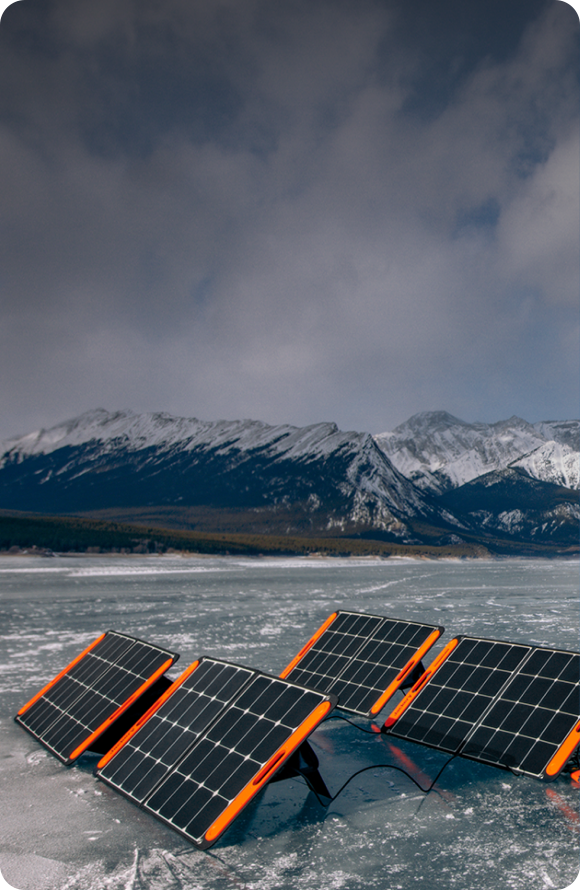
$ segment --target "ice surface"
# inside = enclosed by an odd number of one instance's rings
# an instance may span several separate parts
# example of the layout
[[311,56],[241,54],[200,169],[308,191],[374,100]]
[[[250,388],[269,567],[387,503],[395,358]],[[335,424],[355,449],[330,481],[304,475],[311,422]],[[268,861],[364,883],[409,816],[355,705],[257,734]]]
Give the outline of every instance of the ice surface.
[[[448,758],[430,749],[382,736],[363,734],[340,719],[330,720],[311,736],[324,779],[333,794],[357,770],[372,766],[355,778],[325,811],[299,779],[269,784],[209,853],[202,853],[93,777],[94,758],[86,756],[68,770],[12,721],[17,709],[104,629],[115,628],[181,652],[174,676],[199,654],[214,655],[279,674],[317,627],[336,608],[355,609],[446,626],[446,632],[427,661],[457,632],[578,649],[578,562],[525,560],[454,562],[410,560],[180,558],[176,557],[63,557],[48,559],[14,557],[0,560],[0,774],[2,793],[0,812],[0,869],[5,880],[20,890],[324,890],[436,888],[440,890],[563,890],[578,876],[578,794],[566,776],[547,784],[457,758],[446,767],[434,791],[424,796],[406,776],[391,767],[399,766],[426,786]],[[354,722],[368,730],[372,723],[361,719]]]

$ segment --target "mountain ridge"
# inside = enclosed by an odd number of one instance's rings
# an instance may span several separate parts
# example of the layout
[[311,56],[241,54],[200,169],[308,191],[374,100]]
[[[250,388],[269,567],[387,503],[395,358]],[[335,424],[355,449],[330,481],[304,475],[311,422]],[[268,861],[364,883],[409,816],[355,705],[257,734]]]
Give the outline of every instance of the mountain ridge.
[[[577,489],[579,485],[577,466],[580,449],[580,421],[542,421],[532,424],[515,415],[507,420],[490,423],[467,423],[446,412],[422,412],[413,416],[390,432],[375,435],[375,441],[395,466],[424,492],[439,495],[466,483],[490,471],[504,468],[543,448],[536,461],[531,460],[522,465],[530,475],[541,480]],[[546,447],[551,442],[559,445],[560,449]]]
[[165,414],[139,415],[129,411],[109,413],[99,408],[51,428],[7,441],[0,462],[0,506],[18,509],[46,509],[57,503],[61,512],[170,503],[209,507],[242,507],[248,510],[269,509],[280,514],[284,507],[309,515],[311,528],[345,531],[350,527],[375,528],[396,537],[411,535],[405,516],[435,517],[439,512],[384,456],[369,433],[341,432],[335,423],[321,423],[302,428],[287,425],[271,426],[260,421],[200,421],[195,418],[174,418]]
[[[341,430],[331,421],[302,427],[251,420],[207,421],[156,413],[95,409],[56,425],[7,440],[0,445],[0,508],[59,514],[90,515],[148,515],[148,521],[171,513],[173,526],[222,531],[229,515],[229,532],[247,528],[256,533],[350,536],[416,543],[429,536],[431,543],[465,535],[491,534],[524,541],[578,543],[578,421],[542,421],[534,425],[516,416],[493,424],[470,424],[444,411],[422,412],[385,434]],[[518,513],[518,498],[529,507]]]

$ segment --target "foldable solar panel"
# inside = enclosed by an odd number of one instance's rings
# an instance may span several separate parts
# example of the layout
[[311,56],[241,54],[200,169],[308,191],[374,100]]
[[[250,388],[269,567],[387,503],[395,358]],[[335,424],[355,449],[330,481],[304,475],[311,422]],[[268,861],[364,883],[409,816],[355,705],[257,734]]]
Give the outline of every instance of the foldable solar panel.
[[330,616],[282,673],[282,677],[339,696],[339,708],[365,717],[377,714],[396,691],[412,677],[422,658],[442,633],[444,628],[385,617],[339,610]]
[[505,687],[496,697],[492,706],[484,715],[470,736],[461,755],[496,765],[502,765],[541,778],[554,778],[565,765],[580,741],[580,703],[579,699],[580,655],[570,652],[536,648],[518,669]]
[[25,705],[18,711],[15,720],[65,763],[70,763],[87,749],[145,693],[157,682],[179,656],[154,645],[115,631],[108,631],[100,636]]
[[296,684],[252,669],[210,658],[204,658],[191,665],[153,706],[98,764],[96,774],[105,782],[179,832],[203,850],[212,845],[246,805],[272,777],[336,704],[336,697],[308,689]]
[[449,752],[539,778],[552,779],[560,772],[580,742],[580,654],[572,652],[463,636],[450,642],[386,720],[383,730],[391,734]]

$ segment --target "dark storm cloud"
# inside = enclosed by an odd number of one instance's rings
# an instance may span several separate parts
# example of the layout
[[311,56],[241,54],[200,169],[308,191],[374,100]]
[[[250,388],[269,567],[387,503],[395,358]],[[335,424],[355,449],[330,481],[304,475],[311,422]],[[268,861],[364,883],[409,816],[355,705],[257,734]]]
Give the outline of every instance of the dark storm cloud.
[[250,416],[299,424],[333,418],[343,427],[380,431],[418,410],[444,408],[468,419],[496,420],[516,412],[533,420],[578,414],[578,16],[560,2],[301,2],[148,0],[22,0],[6,11],[0,31],[0,244],[2,435],[12,435],[98,405],[166,411],[209,418]]

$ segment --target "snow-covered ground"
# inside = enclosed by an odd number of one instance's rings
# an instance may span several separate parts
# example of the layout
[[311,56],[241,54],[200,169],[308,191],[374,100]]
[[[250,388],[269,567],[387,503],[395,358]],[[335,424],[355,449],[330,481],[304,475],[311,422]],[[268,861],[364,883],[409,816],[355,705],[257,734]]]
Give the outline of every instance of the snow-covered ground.
[[[545,784],[458,758],[449,763],[433,791],[424,796],[406,776],[388,767],[399,766],[427,785],[448,757],[423,747],[360,732],[340,719],[330,720],[311,737],[326,782],[333,794],[357,770],[368,766],[325,811],[299,779],[270,784],[208,853],[202,853],[93,777],[94,758],[86,756],[68,770],[12,721],[15,710],[102,631],[113,627],[181,652],[175,675],[198,655],[209,654],[279,673],[332,610],[342,607],[445,625],[446,631],[434,653],[457,632],[578,649],[578,562],[516,560],[459,562],[392,560],[76,557],[42,559],[12,558],[0,559],[0,733],[1,742],[0,872],[17,890],[286,890],[450,888],[473,890],[566,888],[578,875],[578,794],[567,777]],[[354,720],[368,730],[371,721]]]

